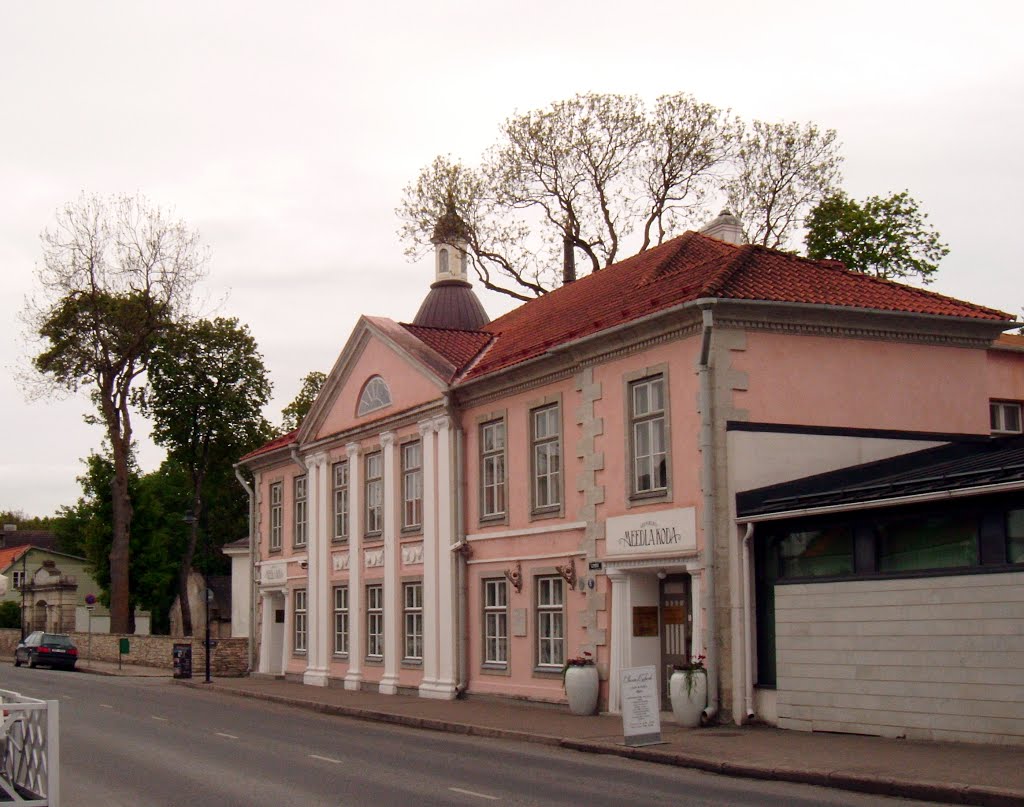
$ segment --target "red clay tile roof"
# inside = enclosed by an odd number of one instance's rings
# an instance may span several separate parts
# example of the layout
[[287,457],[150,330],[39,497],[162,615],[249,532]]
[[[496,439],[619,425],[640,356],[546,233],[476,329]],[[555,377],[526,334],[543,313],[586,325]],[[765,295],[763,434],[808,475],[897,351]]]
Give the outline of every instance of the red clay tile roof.
[[1012,334],[1004,333],[995,341],[995,346],[1002,348],[1017,349],[1024,349],[1024,334]]
[[20,559],[22,555],[28,551],[31,547],[27,546],[19,546],[0,549],[0,571],[8,568],[16,561]]
[[480,377],[538,356],[553,347],[688,302],[706,298],[802,303],[991,320],[1013,320],[1009,314],[845,269],[836,261],[815,261],[754,245],[737,245],[689,231],[678,238],[585,277],[520,306],[481,329],[496,337],[463,380]]
[[240,458],[239,462],[243,462],[273,451],[295,442],[299,430],[296,429],[287,433],[275,438],[262,446],[248,453]]
[[459,330],[425,327],[414,325],[402,324],[402,327],[446,358],[457,368],[464,368],[493,338],[491,334],[478,331]]

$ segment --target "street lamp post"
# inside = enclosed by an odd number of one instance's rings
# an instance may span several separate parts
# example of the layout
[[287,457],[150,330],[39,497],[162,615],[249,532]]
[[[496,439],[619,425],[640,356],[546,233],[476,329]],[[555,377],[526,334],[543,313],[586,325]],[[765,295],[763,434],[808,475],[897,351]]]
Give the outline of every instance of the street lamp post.
[[[204,643],[205,675],[204,683],[212,683],[211,676],[211,664],[210,607],[212,596],[209,586],[208,566],[210,553],[209,540],[209,534],[204,534],[204,549],[205,559],[203,571],[204,595],[204,611],[205,633]],[[183,519],[192,530],[196,522],[196,518],[192,510],[188,510]]]

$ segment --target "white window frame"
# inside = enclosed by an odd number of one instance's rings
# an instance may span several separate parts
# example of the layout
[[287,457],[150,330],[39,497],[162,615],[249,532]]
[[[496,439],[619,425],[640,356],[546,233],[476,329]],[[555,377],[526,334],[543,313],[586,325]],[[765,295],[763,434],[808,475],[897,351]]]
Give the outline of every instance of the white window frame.
[[334,617],[334,656],[347,656],[349,651],[349,609],[348,588],[347,584],[333,587]]
[[25,585],[26,572],[22,570],[13,570],[12,575],[12,588],[19,589]]
[[1020,402],[1004,401],[990,401],[990,422],[992,434],[1021,434],[1024,423],[1022,419],[1022,406]]
[[270,485],[269,490],[270,506],[269,517],[269,550],[273,552],[280,551],[282,547],[283,519],[283,482],[275,482]]
[[[531,492],[534,512],[546,512],[561,509],[562,462],[561,435],[561,411],[559,403],[552,403],[530,410],[531,460],[532,471]],[[546,491],[546,495],[542,495],[542,490]]]
[[402,528],[412,530],[422,527],[423,488],[422,443],[418,441],[402,444],[403,512]]
[[349,519],[349,471],[348,460],[334,463],[332,473],[334,528],[333,541],[341,543],[348,541]]
[[566,622],[565,613],[565,581],[558,575],[537,577],[535,581],[536,587],[536,603],[537,667],[544,669],[561,669],[565,660]]
[[293,546],[297,548],[306,546],[307,540],[308,516],[308,479],[306,475],[294,477],[293,484],[293,511],[294,515],[293,538]]
[[408,662],[420,663],[423,659],[423,588],[422,581],[403,583],[403,661]]
[[483,580],[484,640],[483,645],[483,663],[486,667],[507,669],[509,658],[509,616],[508,581],[501,578]]
[[367,632],[366,659],[376,661],[382,661],[384,653],[384,611],[383,584],[368,584],[366,588],[366,622]]
[[392,402],[388,385],[381,376],[373,376],[367,382],[362,390],[357,408],[357,416],[363,416],[377,410],[390,406]]
[[293,594],[293,654],[305,654],[307,650],[307,612],[308,602],[306,589],[294,589]]
[[481,519],[501,518],[506,515],[506,424],[503,417],[480,424],[480,497]]
[[[669,484],[669,457],[667,418],[667,392],[665,374],[656,374],[631,382],[628,386],[629,391],[631,478],[631,494],[635,496],[660,495],[667,493]],[[660,462],[664,464],[664,479],[658,479],[657,469]],[[655,405],[655,400],[660,397],[660,408]],[[655,442],[660,442],[660,451],[656,448]]]
[[383,454],[380,450],[366,455],[364,465],[366,474],[365,485],[365,536],[378,536],[382,534],[383,528],[383,500],[384,490],[383,467]]

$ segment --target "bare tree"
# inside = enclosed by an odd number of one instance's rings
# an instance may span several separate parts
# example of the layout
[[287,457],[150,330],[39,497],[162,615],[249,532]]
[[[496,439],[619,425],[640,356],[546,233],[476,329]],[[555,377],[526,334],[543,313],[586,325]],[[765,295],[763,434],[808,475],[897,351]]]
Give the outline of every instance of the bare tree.
[[115,464],[112,485],[113,540],[110,555],[111,632],[124,633],[130,630],[129,568],[132,509],[128,488],[132,438],[131,410],[133,385],[144,371],[156,337],[190,309],[193,288],[203,273],[205,261],[197,234],[139,196],[104,197],[84,195],[58,212],[55,223],[41,234],[43,260],[36,273],[37,288],[27,300],[22,319],[39,349],[31,361],[48,388],[72,391],[87,390],[98,413],[90,419],[103,424]]
[[748,241],[773,248],[784,247],[811,207],[837,190],[841,178],[839,144],[835,130],[821,131],[813,124],[754,122],[750,130],[741,134],[735,160],[735,174],[723,185],[727,206],[742,222]]

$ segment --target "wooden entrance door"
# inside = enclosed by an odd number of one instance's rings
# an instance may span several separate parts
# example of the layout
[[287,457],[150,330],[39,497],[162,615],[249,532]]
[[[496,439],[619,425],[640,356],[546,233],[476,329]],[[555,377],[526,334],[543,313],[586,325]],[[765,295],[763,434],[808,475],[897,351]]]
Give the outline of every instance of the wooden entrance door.
[[671,575],[662,580],[660,586],[661,659],[662,681],[662,700],[664,709],[670,708],[668,682],[673,670],[674,665],[686,663],[690,658],[691,648],[690,579],[689,575]]

